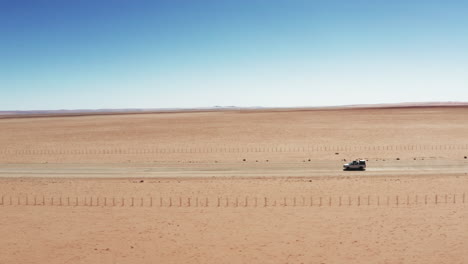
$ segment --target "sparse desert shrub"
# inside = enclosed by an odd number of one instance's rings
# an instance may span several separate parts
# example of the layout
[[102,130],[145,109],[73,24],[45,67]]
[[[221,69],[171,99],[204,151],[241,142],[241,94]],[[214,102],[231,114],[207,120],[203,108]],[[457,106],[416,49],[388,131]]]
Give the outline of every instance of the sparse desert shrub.
[[339,155],[338,151],[337,153],[336,151],[335,155]]
[[396,160],[400,160],[400,158],[396,158]]
[[246,160],[247,159],[243,159],[244,163]]

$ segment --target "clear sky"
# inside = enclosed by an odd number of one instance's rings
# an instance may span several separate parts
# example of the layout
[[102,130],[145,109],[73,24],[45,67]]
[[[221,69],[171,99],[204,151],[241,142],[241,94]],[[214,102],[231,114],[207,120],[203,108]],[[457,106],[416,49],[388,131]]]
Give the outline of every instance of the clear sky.
[[165,1],[105,0],[0,0],[0,110],[41,110],[64,109],[205,107],[218,105],[255,106],[310,106],[427,101],[468,101],[468,1],[394,0],[355,1],[351,0],[306,1],[284,0],[211,0],[169,0]]

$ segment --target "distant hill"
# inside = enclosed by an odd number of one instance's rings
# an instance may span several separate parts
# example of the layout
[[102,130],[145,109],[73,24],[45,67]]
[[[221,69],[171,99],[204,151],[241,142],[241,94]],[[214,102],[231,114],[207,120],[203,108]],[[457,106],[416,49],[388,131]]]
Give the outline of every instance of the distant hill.
[[415,107],[445,107],[468,106],[468,102],[406,102],[404,103],[376,104],[360,104],[352,105],[330,106],[325,106],[315,107],[311,106],[289,107],[263,107],[259,106],[251,107],[223,106],[192,108],[142,108],[114,109],[71,109],[49,110],[37,110],[15,111],[0,111],[0,118],[23,117],[57,116],[75,116],[90,115],[123,114],[154,113],[179,112],[219,111],[228,110],[232,110],[279,109],[317,109],[340,109],[363,108],[392,108]]

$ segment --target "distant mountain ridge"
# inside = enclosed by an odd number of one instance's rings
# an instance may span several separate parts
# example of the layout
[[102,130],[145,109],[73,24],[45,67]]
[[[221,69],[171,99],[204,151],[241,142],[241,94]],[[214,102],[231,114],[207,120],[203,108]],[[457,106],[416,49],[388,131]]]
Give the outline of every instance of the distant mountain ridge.
[[194,108],[135,108],[113,109],[70,109],[48,110],[36,110],[0,111],[0,116],[29,116],[68,115],[82,115],[105,114],[127,114],[167,112],[188,112],[209,111],[232,110],[278,109],[338,109],[361,108],[389,108],[412,107],[438,107],[461,106],[468,106],[468,102],[405,102],[403,103],[368,104],[343,105],[335,106],[309,106],[287,107],[267,107],[257,106],[249,107],[227,106],[202,107]]

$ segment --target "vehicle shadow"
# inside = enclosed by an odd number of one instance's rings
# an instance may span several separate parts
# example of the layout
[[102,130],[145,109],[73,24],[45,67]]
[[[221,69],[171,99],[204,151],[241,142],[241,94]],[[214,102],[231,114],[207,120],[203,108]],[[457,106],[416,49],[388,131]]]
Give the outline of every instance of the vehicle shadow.
[[367,169],[363,168],[343,168],[343,171],[364,171]]

